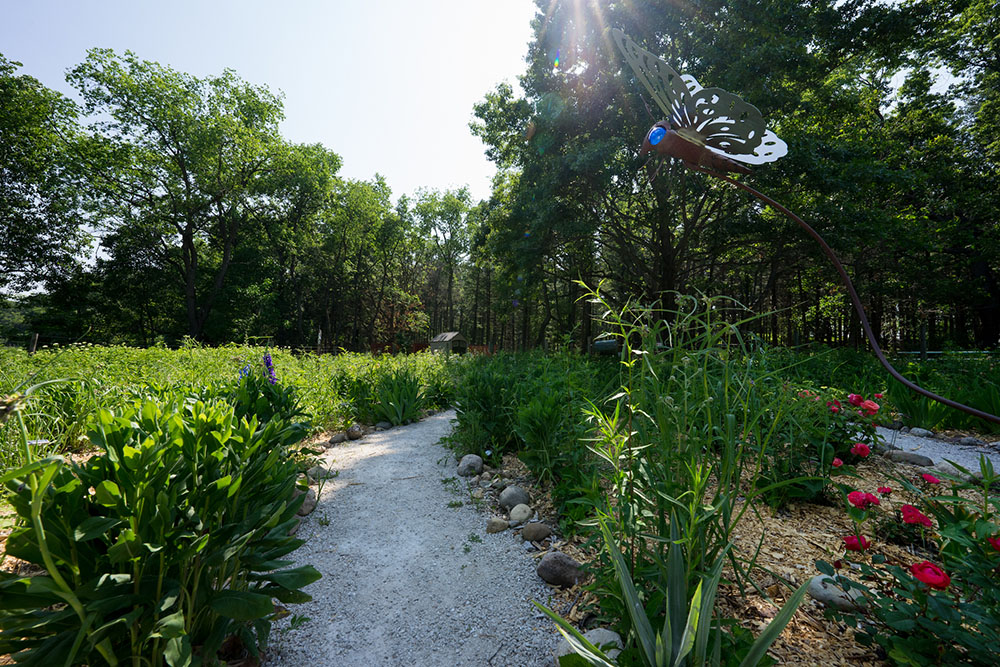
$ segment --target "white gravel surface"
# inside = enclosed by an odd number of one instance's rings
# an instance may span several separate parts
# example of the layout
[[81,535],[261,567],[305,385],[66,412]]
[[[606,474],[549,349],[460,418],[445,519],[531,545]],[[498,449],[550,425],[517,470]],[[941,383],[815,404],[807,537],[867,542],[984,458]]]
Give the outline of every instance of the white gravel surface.
[[[510,667],[549,665],[560,637],[530,602],[549,603],[549,590],[535,573],[536,562],[510,532],[486,534],[487,515],[472,508],[464,480],[442,481],[455,477],[456,460],[438,441],[450,432],[454,411],[446,411],[413,424],[376,433],[332,447],[325,456],[339,476],[325,483],[316,510],[304,520],[298,534],[307,543],[290,556],[299,564],[313,564],[324,577],[304,590],[314,597],[311,602],[289,606],[292,614],[310,619],[290,630],[291,616],[275,624],[265,665],[371,667],[398,665],[425,667],[488,665]],[[454,501],[464,502],[462,507],[448,507]]]
[[1000,470],[1000,454],[993,443],[982,446],[963,445],[936,438],[919,437],[898,431],[879,427],[876,432],[883,438],[886,445],[892,448],[914,452],[929,457],[937,464],[950,460],[966,468],[971,472],[977,472],[980,468],[980,455],[985,454],[992,462],[995,468]]

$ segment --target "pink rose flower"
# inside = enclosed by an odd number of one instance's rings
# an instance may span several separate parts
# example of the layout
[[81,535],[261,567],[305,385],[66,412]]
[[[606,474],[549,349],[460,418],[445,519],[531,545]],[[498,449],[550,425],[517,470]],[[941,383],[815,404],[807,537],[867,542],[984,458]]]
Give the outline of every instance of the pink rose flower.
[[934,476],[928,473],[925,473],[921,475],[923,479],[930,484],[940,484],[940,480]]
[[848,394],[848,401],[852,406],[857,407],[861,406],[865,399],[861,396],[857,394]]
[[950,583],[950,576],[934,564],[928,561],[922,561],[911,566],[911,572],[915,578],[932,588],[942,590],[946,589]]
[[827,401],[827,405],[831,413],[836,414],[840,412],[841,408],[841,403],[836,400],[831,401]]
[[1000,537],[988,537],[987,540],[994,550],[1000,553]]
[[883,399],[884,397],[885,396],[881,393],[875,393],[874,396],[875,399]]
[[852,454],[859,456],[862,458],[868,457],[870,453],[870,449],[868,445],[863,443],[858,442],[854,444],[850,450]]
[[859,407],[865,412],[868,417],[872,416],[878,412],[880,408],[879,404],[878,404],[873,401],[869,400],[865,400]]
[[878,505],[880,502],[877,497],[872,494],[858,491],[854,491],[849,493],[847,497],[849,502],[856,507],[863,510],[867,509],[871,505]]
[[838,468],[842,466],[843,465],[843,461],[839,458],[834,458],[831,464],[834,468]]
[[884,496],[889,496],[892,492],[892,491],[891,487],[884,486],[882,487],[878,487],[877,490],[878,493]]
[[904,522],[910,524],[917,524],[922,525],[928,528],[932,528],[933,526],[931,519],[918,510],[915,506],[904,504],[900,509],[902,516]]
[[861,552],[870,547],[871,543],[866,538],[862,536],[859,539],[859,536],[852,535],[850,536],[842,537],[843,542],[844,540],[846,550],[850,551]]

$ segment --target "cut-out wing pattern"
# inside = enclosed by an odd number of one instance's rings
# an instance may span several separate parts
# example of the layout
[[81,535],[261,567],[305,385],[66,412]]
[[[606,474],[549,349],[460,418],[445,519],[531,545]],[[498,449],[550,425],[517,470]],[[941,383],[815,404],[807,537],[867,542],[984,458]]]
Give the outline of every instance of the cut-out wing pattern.
[[684,138],[712,149],[732,159],[749,164],[761,164],[774,161],[787,154],[787,144],[768,129],[758,109],[737,96],[719,88],[704,88],[690,75],[681,75],[661,59],[638,45],[619,29],[612,29],[612,36],[636,76],[669,119],[672,126]]

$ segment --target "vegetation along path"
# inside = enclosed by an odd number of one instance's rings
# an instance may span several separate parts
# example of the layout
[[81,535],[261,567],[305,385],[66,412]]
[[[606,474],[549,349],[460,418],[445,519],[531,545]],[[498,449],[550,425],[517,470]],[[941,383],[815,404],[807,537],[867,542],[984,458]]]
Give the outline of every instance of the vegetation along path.
[[307,543],[291,556],[300,564],[312,563],[324,577],[304,590],[313,596],[312,602],[293,606],[293,614],[275,627],[267,665],[411,665],[415,667],[449,665],[550,665],[558,637],[530,601],[549,602],[548,589],[535,574],[535,563],[508,533],[485,534],[485,517],[470,505],[465,486],[455,479],[455,462],[451,452],[437,443],[450,432],[454,411],[444,411],[410,425],[376,433],[332,447],[326,456],[337,476],[325,482],[315,511],[306,518],[298,533]]

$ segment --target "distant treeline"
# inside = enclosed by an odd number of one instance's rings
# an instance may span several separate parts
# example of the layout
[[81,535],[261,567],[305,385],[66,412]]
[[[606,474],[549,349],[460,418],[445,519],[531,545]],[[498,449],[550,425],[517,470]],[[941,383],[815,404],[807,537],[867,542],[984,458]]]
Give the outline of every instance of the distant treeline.
[[489,201],[473,202],[466,188],[395,197],[379,176],[363,182],[339,177],[340,157],[325,146],[290,143],[279,134],[282,100],[265,87],[247,84],[231,71],[201,79],[131,55],[96,49],[67,76],[84,102],[80,106],[17,71],[19,63],[0,60],[0,290],[23,295],[0,306],[0,339],[21,344],[36,332],[48,340],[175,344],[186,336],[210,343],[267,339],[281,345],[362,350],[409,345],[457,329],[471,344],[510,349],[569,344],[584,350],[601,329],[578,281],[596,286],[614,303],[672,301],[672,293],[726,294],[754,311],[771,313],[746,327],[776,344],[861,345],[861,327],[833,270],[808,236],[734,188],[668,162],[652,183],[636,148],[658,113],[604,31],[614,25],[706,86],[724,87],[756,106],[789,147],[788,155],[744,178],[812,223],[845,261],[885,348],[993,348],[1000,339],[1000,181],[1000,52],[993,48],[1000,25],[992,2],[919,0],[907,3],[795,1],[615,4],[540,0],[520,93],[502,83],[475,107],[472,128],[499,169]]

